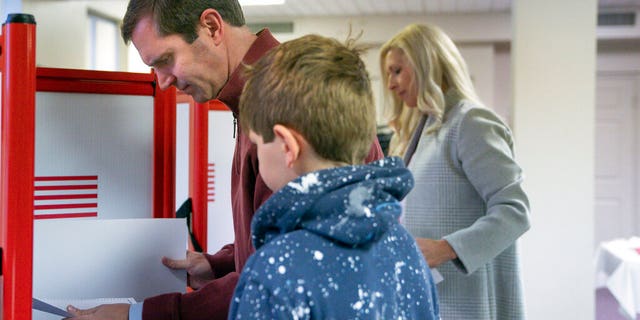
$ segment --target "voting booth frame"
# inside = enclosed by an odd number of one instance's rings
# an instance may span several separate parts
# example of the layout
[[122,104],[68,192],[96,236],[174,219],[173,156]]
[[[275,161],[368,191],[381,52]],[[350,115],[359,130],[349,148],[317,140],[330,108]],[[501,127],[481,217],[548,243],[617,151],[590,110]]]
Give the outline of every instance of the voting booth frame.
[[[32,305],[35,148],[35,92],[55,92],[101,94],[112,94],[153,97],[153,154],[152,211],[149,216],[156,218],[175,218],[176,89],[172,88],[162,91],[158,89],[153,72],[148,74],[49,68],[36,67],[36,20],[31,14],[10,14],[3,26],[0,38],[2,85],[1,125],[2,129],[0,180],[0,254],[1,262],[0,277],[2,286],[0,320],[31,319]],[[192,110],[190,118],[189,193],[194,205],[191,229],[202,248],[206,251],[207,169],[207,136],[206,132],[208,105],[191,103]]]

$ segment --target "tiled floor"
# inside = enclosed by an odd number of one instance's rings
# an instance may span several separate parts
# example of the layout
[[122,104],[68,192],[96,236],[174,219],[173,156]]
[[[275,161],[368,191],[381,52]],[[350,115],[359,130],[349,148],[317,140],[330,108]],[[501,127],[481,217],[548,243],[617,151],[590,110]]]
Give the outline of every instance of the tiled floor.
[[[596,320],[630,320],[620,312],[618,303],[609,291],[605,288],[596,290]],[[640,320],[640,315],[637,315],[636,320]]]

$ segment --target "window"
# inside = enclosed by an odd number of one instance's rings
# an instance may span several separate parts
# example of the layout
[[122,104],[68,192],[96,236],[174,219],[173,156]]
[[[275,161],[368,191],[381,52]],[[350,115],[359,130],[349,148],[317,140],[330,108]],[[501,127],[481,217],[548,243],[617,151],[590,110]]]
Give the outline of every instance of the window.
[[89,58],[89,69],[96,70],[116,71],[119,70],[119,40],[119,30],[117,21],[94,12],[90,11],[88,15],[89,19],[90,31]]

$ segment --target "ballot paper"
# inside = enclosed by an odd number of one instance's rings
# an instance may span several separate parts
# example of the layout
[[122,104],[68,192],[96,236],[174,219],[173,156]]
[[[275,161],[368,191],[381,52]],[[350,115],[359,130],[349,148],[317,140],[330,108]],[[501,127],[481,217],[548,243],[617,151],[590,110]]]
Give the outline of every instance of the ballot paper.
[[431,271],[433,280],[436,285],[444,280],[444,278],[440,272],[435,268],[431,268],[430,271]]
[[32,303],[32,307],[34,311],[34,315],[34,320],[40,318],[39,313],[35,312],[35,311],[39,311],[43,313],[60,316],[65,317],[72,317],[62,306],[60,307],[51,304],[40,300],[33,297]]
[[71,317],[71,314],[66,311],[67,305],[72,305],[77,308],[84,309],[88,309],[99,305],[106,304],[122,303],[131,304],[137,302],[132,298],[116,298],[94,299],[68,300],[70,299],[56,300],[47,299],[45,300],[40,300],[33,297],[33,305],[32,320],[58,320],[65,317]]
[[111,298],[118,297],[131,297],[140,302],[148,297],[171,292],[186,292],[186,271],[170,270],[161,263],[161,258],[165,256],[176,259],[184,259],[187,247],[187,229],[185,219],[150,219],[116,219],[112,220],[98,219],[91,220],[81,219],[76,220],[64,219],[34,220],[33,297],[43,300],[51,299],[58,300]]

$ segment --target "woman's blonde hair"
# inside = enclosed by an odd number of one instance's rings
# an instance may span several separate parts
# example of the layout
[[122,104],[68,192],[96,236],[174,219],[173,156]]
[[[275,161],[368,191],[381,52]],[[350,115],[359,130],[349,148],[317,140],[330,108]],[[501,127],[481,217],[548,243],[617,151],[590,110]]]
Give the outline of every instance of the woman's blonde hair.
[[417,108],[407,108],[400,99],[385,89],[385,95],[391,106],[387,111],[390,126],[395,132],[390,144],[390,155],[400,155],[404,154],[421,116],[425,114],[431,118],[435,119],[427,129],[426,134],[438,131],[444,120],[444,115],[446,111],[445,91],[453,90],[458,97],[480,103],[474,88],[465,62],[459,51],[451,39],[439,28],[432,25],[410,24],[382,46],[380,54],[380,65],[384,83],[388,80],[388,71],[385,65],[385,58],[391,50],[398,49],[405,55],[414,72],[414,80],[418,89]]

